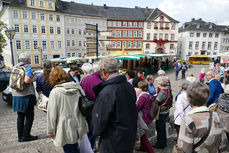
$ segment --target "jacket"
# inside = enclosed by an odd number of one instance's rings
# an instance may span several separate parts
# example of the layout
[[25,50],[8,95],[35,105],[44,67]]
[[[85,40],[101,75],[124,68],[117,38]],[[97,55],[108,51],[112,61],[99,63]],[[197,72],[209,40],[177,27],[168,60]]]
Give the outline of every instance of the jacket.
[[209,106],[213,103],[217,102],[217,100],[220,94],[224,92],[224,90],[221,85],[221,84],[218,80],[214,79],[213,79],[208,83],[207,83],[209,87],[210,91],[210,95],[207,103],[207,107]]
[[212,117],[212,124],[209,135],[208,136],[206,140],[199,146],[193,150],[193,145],[198,143],[203,136],[207,134],[208,129],[209,125],[209,120],[210,114],[208,109],[205,105],[201,107],[193,108],[187,115],[181,124],[180,129],[178,140],[178,148],[180,148],[186,153],[193,153],[194,151],[198,153],[218,153],[218,148],[220,144],[222,135],[223,129],[220,123],[220,119],[217,113],[213,112]]
[[228,132],[229,132],[229,96],[228,96],[225,94],[221,94],[218,100],[218,106],[217,110],[216,110],[219,115],[220,119],[225,131]]
[[103,82],[103,81],[97,72],[96,72],[88,76],[85,77],[85,79],[84,77],[80,83],[80,85],[85,92],[87,98],[95,102],[96,101],[96,97],[93,90],[93,87],[97,85],[102,82]]
[[52,90],[49,97],[49,101],[47,111],[47,131],[48,135],[50,133],[54,134],[54,139],[53,141],[55,146],[61,147],[65,145],[66,144],[73,144],[77,143],[79,139],[81,139],[84,134],[88,132],[88,126],[85,117],[83,117],[79,110],[78,104],[80,95],[85,95],[85,94],[81,87],[77,83],[71,82],[66,82],[68,83],[63,83],[59,85],[56,85]]
[[97,98],[93,109],[92,114],[93,134],[96,136],[100,136],[101,144],[100,153],[132,153],[135,145],[136,136],[137,128],[137,119],[136,98],[135,91],[131,84],[127,82],[126,77],[122,75],[119,75],[105,81],[94,87],[94,91]]
[[[70,73],[70,70],[68,73],[69,78],[68,81],[69,82],[73,81],[76,82],[75,80]],[[80,83],[81,80],[81,77],[78,73],[77,76],[78,79]]]
[[150,96],[148,92],[142,92],[139,96],[136,104],[137,106],[137,110],[142,112],[142,117],[145,122],[147,126],[151,124],[152,123],[152,119],[148,116],[148,113],[151,107],[151,100]]

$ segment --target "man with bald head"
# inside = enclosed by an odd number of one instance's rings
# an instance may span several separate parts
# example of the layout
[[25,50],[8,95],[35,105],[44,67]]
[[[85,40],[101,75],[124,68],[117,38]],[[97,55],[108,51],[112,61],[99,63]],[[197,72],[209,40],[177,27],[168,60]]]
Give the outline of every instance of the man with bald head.
[[209,106],[214,103],[216,103],[218,98],[220,94],[224,92],[224,89],[222,87],[220,82],[214,78],[214,72],[212,71],[208,71],[206,74],[207,85],[208,85],[210,90],[210,94],[207,104],[207,106]]

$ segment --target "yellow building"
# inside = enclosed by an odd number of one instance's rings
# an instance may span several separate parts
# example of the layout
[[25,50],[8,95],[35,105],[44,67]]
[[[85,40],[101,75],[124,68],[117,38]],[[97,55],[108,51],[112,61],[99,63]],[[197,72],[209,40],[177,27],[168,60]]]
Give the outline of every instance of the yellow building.
[[[23,52],[28,52],[31,56],[31,66],[38,67],[42,64],[41,60],[54,58],[58,57],[65,56],[64,29],[64,15],[55,8],[58,8],[57,4],[55,0],[3,0],[1,5],[1,9],[0,20],[6,24],[8,28],[15,28],[16,32],[13,42],[14,60],[16,65],[18,62],[18,56]],[[6,66],[11,66],[11,60],[10,45],[4,48],[3,55],[5,59]]]

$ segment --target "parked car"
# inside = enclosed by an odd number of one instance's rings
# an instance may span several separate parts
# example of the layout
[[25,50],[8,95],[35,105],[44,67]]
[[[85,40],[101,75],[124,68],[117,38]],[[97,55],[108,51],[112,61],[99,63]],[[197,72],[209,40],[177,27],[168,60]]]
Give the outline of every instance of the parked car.
[[11,72],[9,71],[0,71],[0,91],[1,93],[4,89],[5,90],[9,83],[9,80]]

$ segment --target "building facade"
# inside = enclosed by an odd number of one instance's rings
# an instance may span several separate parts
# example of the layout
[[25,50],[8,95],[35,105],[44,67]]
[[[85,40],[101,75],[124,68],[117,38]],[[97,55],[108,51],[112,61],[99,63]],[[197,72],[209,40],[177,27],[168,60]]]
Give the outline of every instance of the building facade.
[[[1,16],[0,20],[6,24],[8,28],[14,28],[16,32],[13,42],[14,60],[16,65],[19,62],[18,57],[21,53],[26,52],[30,54],[31,58],[31,65],[34,67],[40,67],[42,63],[41,61],[45,59],[50,59],[59,57],[65,55],[64,24],[64,15],[60,12],[56,11],[55,0],[30,0],[24,1],[21,0],[17,1],[12,1],[12,3],[7,4],[3,2],[4,7],[1,12]],[[5,60],[6,66],[11,66],[11,59],[10,46],[7,47],[3,53]]]
[[169,53],[176,54],[177,50],[178,36],[178,24],[179,22],[170,17],[158,9],[157,8],[152,11],[152,12],[147,18],[144,23],[143,45],[144,47],[145,53]]
[[185,22],[181,28],[179,28],[179,36],[180,34],[179,41],[179,45],[178,49],[179,49],[178,53],[179,53],[181,58],[187,60],[189,56],[196,55],[202,55],[200,54],[208,55],[211,57],[215,57],[221,53],[228,51],[229,47],[229,29],[225,26],[216,25],[216,24],[210,22],[206,22],[201,19],[202,18],[198,19],[197,20],[193,18],[190,22]]

